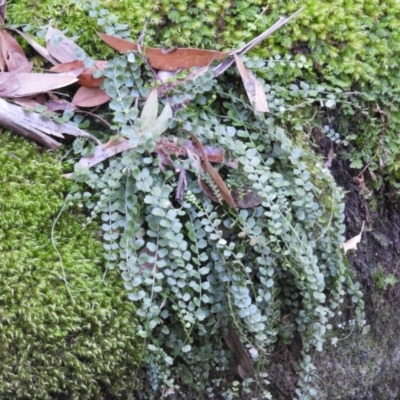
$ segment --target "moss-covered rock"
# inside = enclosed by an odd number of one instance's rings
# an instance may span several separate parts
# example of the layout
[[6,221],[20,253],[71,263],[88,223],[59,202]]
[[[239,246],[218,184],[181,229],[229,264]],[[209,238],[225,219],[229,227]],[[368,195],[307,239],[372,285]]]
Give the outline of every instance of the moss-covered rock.
[[104,283],[100,282],[104,271],[101,265],[102,247],[93,229],[82,228],[82,215],[64,212],[55,227],[54,236],[52,241],[52,226],[63,203],[63,198],[72,183],[61,177],[61,166],[50,152],[41,150],[24,139],[3,133],[0,137],[0,357],[0,399],[107,399],[118,398],[127,399],[135,384],[135,375],[141,347],[134,335],[135,311],[132,303],[125,299],[126,295],[119,277],[109,271]]

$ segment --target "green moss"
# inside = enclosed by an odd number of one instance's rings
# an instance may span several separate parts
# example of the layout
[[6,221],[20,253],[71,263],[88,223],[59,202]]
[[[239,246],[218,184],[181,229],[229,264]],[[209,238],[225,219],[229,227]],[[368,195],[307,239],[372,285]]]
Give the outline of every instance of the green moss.
[[110,272],[105,284],[101,283],[102,272],[101,261],[102,248],[93,229],[82,229],[82,216],[65,212],[56,226],[55,237],[56,245],[61,257],[71,296],[67,291],[58,254],[51,241],[52,225],[63,203],[63,196],[72,183],[60,177],[61,167],[50,152],[41,150],[24,139],[3,133],[0,137],[0,357],[0,398],[5,399],[47,399],[56,398],[77,399],[126,398],[135,381],[136,363],[140,346],[134,335],[135,311],[132,303],[124,299],[126,295],[119,278]]

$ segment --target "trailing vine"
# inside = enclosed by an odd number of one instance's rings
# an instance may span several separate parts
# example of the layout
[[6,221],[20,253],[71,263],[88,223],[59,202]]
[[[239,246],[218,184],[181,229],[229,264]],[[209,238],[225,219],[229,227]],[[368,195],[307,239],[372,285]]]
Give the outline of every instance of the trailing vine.
[[[101,214],[105,254],[109,268],[119,268],[129,298],[136,303],[138,317],[137,334],[146,340],[147,346],[143,356],[154,397],[172,390],[178,392],[182,383],[211,396],[221,383],[213,372],[228,371],[232,357],[222,339],[232,329],[247,350],[252,350],[255,369],[267,362],[275,343],[280,340],[290,343],[297,334],[301,337],[304,356],[299,372],[298,398],[305,399],[318,395],[313,386],[313,350],[322,351],[330,323],[348,293],[358,305],[358,323],[363,324],[361,292],[353,282],[340,248],[344,235],[342,191],[336,186],[330,173],[317,156],[295,135],[292,139],[285,128],[291,120],[285,119],[285,101],[277,91],[269,98],[273,111],[271,116],[255,115],[245,100],[234,75],[216,80],[211,72],[169,90],[158,102],[165,110],[172,106],[171,118],[158,131],[146,121],[154,79],[141,58],[132,53],[112,59],[104,71],[104,88],[113,99],[110,104],[113,115],[113,135],[124,135],[136,147],[91,169],[76,165],[75,178],[91,190],[85,203],[94,216]],[[243,199],[247,190],[258,199],[257,203],[236,211],[222,202],[218,188],[207,173],[198,171],[193,157],[184,158],[173,154],[168,166],[155,150],[159,143],[160,134],[174,142],[190,139],[189,131],[203,143],[224,150],[227,162],[216,167],[232,192]],[[328,100],[322,88],[312,88],[305,84],[302,91],[292,87],[301,101]],[[242,390],[263,390],[268,397],[265,375],[256,372],[256,387],[248,378]],[[184,171],[186,187],[181,197],[179,171]],[[200,180],[211,189],[215,202],[202,191]]]

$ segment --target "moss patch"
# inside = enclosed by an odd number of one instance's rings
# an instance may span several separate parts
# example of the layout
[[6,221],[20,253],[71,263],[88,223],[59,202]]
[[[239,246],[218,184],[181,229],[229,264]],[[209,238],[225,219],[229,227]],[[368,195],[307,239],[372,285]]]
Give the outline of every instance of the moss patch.
[[134,381],[140,347],[134,335],[135,311],[132,303],[124,299],[126,295],[118,277],[109,272],[105,284],[101,283],[102,271],[100,257],[102,253],[101,243],[96,239],[94,230],[82,229],[82,216],[65,212],[56,226],[55,239],[68,283],[70,295],[62,278],[62,269],[59,256],[51,241],[52,225],[62,205],[64,195],[72,183],[59,177],[62,169],[51,153],[39,150],[36,146],[18,137],[2,134],[0,140],[0,357],[0,398],[5,399],[98,399],[127,398]]

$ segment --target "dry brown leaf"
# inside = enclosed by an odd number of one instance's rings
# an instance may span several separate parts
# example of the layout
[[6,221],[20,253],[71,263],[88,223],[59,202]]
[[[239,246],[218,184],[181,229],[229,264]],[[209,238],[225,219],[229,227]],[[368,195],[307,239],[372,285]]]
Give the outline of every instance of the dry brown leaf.
[[30,97],[20,97],[22,98],[17,98],[13,100],[14,103],[26,108],[30,109],[34,109],[37,107],[41,106],[41,103],[38,102],[34,99]]
[[60,99],[56,98],[58,99],[51,99],[45,104],[48,110],[53,111],[55,111],[76,110],[77,107],[71,103],[64,99]]
[[93,72],[97,70],[103,71],[107,63],[107,61],[95,61],[95,66],[88,68],[85,69],[79,76],[78,82],[81,86],[90,87],[98,87],[103,83],[104,79],[103,77],[99,78],[94,78],[93,76]]
[[335,154],[334,153],[334,146],[332,141],[331,145],[327,158],[325,165],[327,168],[331,168],[332,166],[333,159]]
[[56,65],[49,69],[50,72],[61,73],[71,72],[78,76],[85,70],[85,66],[83,61],[79,60],[74,60],[74,61],[62,63]]
[[18,30],[18,29],[9,28],[7,29],[17,33],[27,41],[39,54],[53,65],[57,65],[59,62],[50,55],[49,51],[38,43],[32,38],[23,32]]
[[[163,52],[163,49],[146,47],[142,47],[141,50],[142,54],[147,58],[150,65],[154,68],[166,71],[175,71],[179,69],[189,69],[192,67],[205,67],[215,60],[221,60],[228,56],[229,53],[209,50],[185,48],[178,48],[170,52]],[[139,46],[136,44],[120,38],[101,33],[97,33],[100,38],[107,44],[114,49],[120,52],[139,51]]]
[[[172,154],[178,157],[188,157],[188,150],[195,153],[199,157],[203,157],[200,149],[194,146],[192,141],[186,139],[170,140],[164,137],[161,137],[156,146],[156,150],[160,149],[168,155]],[[208,161],[216,163],[224,163],[224,153],[222,149],[210,146],[203,146],[203,149],[207,157]]]
[[232,192],[232,196],[238,208],[250,208],[255,207],[261,204],[262,202],[262,198],[255,193],[251,187],[246,186],[241,190],[233,189]]
[[253,75],[253,73],[246,68],[242,60],[235,54],[234,55],[235,61],[245,89],[250,102],[256,112],[269,112],[268,104],[267,102],[264,88],[260,81]]
[[79,164],[83,167],[89,168],[118,154],[125,151],[135,148],[137,145],[131,144],[129,140],[120,138],[120,140],[110,142],[97,146],[92,154],[81,158]]
[[15,72],[1,72],[0,75],[0,97],[7,97],[8,94],[11,93],[15,92],[20,86],[20,84]]
[[63,87],[67,86],[77,81],[77,79],[72,73],[60,75],[44,73],[18,73],[0,72],[0,84],[7,80],[7,86],[13,80],[19,85],[13,84],[8,87],[4,87],[0,94],[1,97],[23,97],[46,92]]
[[7,0],[0,0],[0,23],[1,25],[5,23],[6,14],[6,10]]
[[2,57],[9,72],[17,71],[20,72],[31,72],[34,63],[29,62],[25,55],[22,49],[16,40],[5,30],[0,30],[0,44],[2,55]]
[[362,233],[364,228],[364,222],[363,220],[362,227],[360,233],[342,244],[342,248],[343,248],[345,254],[346,254],[348,250],[357,250],[357,244],[361,242]]
[[49,28],[46,34],[46,46],[51,56],[57,60],[62,63],[72,62],[77,59],[76,54],[83,51],[79,46],[70,39],[65,36],[60,30],[50,27]]
[[87,87],[82,86],[78,90],[72,100],[72,104],[79,107],[95,107],[104,104],[110,100],[110,96],[108,96],[104,90],[98,87]]
[[375,173],[370,169],[369,168],[369,172],[372,180],[376,182],[377,181],[377,177]]
[[241,378],[244,379],[248,377],[253,374],[253,365],[249,355],[244,349],[239,337],[230,323],[227,328],[228,332],[224,337],[224,339],[230,350],[239,359],[238,372]]
[[189,133],[195,145],[200,150],[203,161],[204,166],[204,170],[209,174],[218,188],[222,198],[229,206],[237,211],[236,205],[228,188],[223,180],[216,170],[212,166],[208,160],[207,156],[201,143],[197,137],[193,133],[185,131]]

